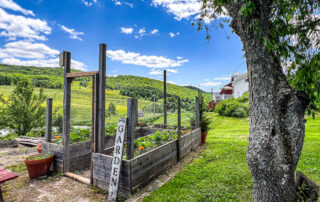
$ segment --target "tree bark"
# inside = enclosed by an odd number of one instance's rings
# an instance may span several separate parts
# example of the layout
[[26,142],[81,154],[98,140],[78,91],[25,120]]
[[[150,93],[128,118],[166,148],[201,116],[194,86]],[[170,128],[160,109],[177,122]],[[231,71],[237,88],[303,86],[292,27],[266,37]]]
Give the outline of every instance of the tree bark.
[[[249,29],[252,18],[250,19],[240,14],[239,10],[245,1],[232,1],[227,5],[227,9],[232,18],[231,26],[235,31],[242,41],[245,53],[247,65],[249,83],[250,101],[250,112],[249,123],[250,127],[249,142],[247,153],[247,161],[253,180],[253,201],[296,201],[296,187],[294,177],[295,172],[304,142],[305,123],[304,116],[305,110],[309,102],[308,96],[304,93],[293,89],[288,83],[282,70],[281,63],[275,55],[264,47],[263,38],[258,36],[257,32]],[[259,20],[261,30],[264,36],[268,36],[270,23],[269,24],[270,5],[270,1],[255,1],[258,10],[253,14],[255,18]]]

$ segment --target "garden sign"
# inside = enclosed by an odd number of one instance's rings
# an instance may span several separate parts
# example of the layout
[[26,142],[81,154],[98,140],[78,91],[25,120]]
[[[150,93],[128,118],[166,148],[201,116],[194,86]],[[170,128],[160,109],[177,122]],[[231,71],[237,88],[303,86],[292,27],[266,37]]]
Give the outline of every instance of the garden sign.
[[126,131],[126,118],[119,118],[116,136],[115,142],[114,153],[113,157],[111,173],[110,180],[108,196],[108,201],[116,201],[120,175],[120,170],[122,158],[124,143],[124,135]]

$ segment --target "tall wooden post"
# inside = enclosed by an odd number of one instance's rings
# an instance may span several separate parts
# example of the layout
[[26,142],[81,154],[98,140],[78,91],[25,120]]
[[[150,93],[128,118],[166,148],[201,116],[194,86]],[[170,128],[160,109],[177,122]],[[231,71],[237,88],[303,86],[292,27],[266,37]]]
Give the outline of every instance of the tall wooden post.
[[196,97],[196,103],[195,110],[196,108],[195,113],[196,113],[195,116],[196,117],[195,128],[198,128],[200,125],[200,102],[199,97]]
[[52,103],[53,99],[51,98],[47,98],[46,103],[46,126],[45,141],[47,142],[51,142],[52,130]]
[[[96,153],[97,149],[97,124],[97,112],[98,100],[97,96],[98,90],[98,74],[96,74],[92,76],[92,115],[91,140],[91,148],[92,154],[95,153]],[[93,185],[93,158],[91,154],[90,176],[90,184]]]
[[98,109],[99,105],[99,76],[98,74],[94,76],[95,84],[94,88],[95,90],[95,105],[94,109],[95,113],[93,122],[94,128],[94,151],[95,153],[98,152],[98,140],[99,122],[98,123],[99,117]]
[[167,84],[166,79],[166,70],[164,70],[163,74],[164,78],[163,76],[164,93],[164,125],[167,125],[167,90],[166,86],[167,88],[166,82]]
[[104,149],[105,141],[105,96],[106,76],[106,44],[100,44],[99,49],[99,87],[98,92],[99,90],[99,95],[98,100],[99,98],[98,105],[98,135],[97,133],[98,139],[97,152],[99,153],[103,153]]
[[63,137],[64,159],[63,168],[64,172],[68,172],[69,171],[69,167],[70,151],[70,121],[71,93],[71,84],[72,80],[71,78],[67,78],[67,74],[70,73],[71,69],[71,53],[66,51],[64,51],[60,57],[60,64],[63,64],[64,68],[64,89],[63,110]]
[[129,160],[133,158],[134,156],[134,135],[135,123],[136,111],[135,109],[138,104],[138,100],[134,98],[129,98],[127,104],[127,119],[128,117],[127,125],[128,123],[127,132],[127,160]]
[[177,148],[178,161],[181,161],[182,157],[181,152],[181,104],[180,97],[176,98],[178,99],[178,136],[177,147],[178,149]]

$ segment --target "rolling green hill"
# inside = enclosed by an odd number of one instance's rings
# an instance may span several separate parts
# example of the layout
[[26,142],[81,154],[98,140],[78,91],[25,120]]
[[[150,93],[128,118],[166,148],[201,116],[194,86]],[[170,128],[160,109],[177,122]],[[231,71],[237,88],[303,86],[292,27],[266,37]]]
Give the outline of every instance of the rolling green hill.
[[[163,82],[161,81],[148,78],[136,76],[119,76],[115,77],[107,77],[106,102],[107,107],[112,101],[116,106],[118,114],[107,118],[106,116],[106,122],[113,123],[117,121],[118,117],[126,115],[127,98],[134,97],[139,99],[139,110],[142,110],[146,106],[151,106],[153,109],[153,93],[155,96],[155,101],[161,105],[163,101]],[[58,109],[58,113],[62,113],[63,99],[63,68],[25,67],[0,64],[0,92],[6,100],[14,88],[14,86],[21,77],[25,76],[30,78],[36,87],[35,92],[39,93],[39,87],[45,88],[44,92],[47,97],[53,97],[53,109]],[[91,105],[92,85],[90,76],[83,78],[76,78],[72,83],[72,101],[71,106],[72,124],[85,124],[90,123],[91,117]],[[167,84],[168,102],[169,107],[176,108],[176,96],[180,96],[182,99],[182,106],[185,111],[191,111],[190,107],[194,106],[195,97],[199,91],[171,84]],[[210,94],[205,94],[205,98],[210,98]],[[75,72],[79,70],[71,70]]]

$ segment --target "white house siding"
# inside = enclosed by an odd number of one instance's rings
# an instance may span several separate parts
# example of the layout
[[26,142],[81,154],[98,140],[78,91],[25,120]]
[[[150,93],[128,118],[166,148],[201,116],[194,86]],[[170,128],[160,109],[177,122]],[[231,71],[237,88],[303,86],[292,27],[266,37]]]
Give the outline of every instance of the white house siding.
[[233,83],[233,88],[234,88],[233,92],[233,96],[234,98],[238,98],[242,96],[244,93],[248,91],[248,84],[247,77],[247,73],[245,73],[241,75],[237,77],[236,77]]

